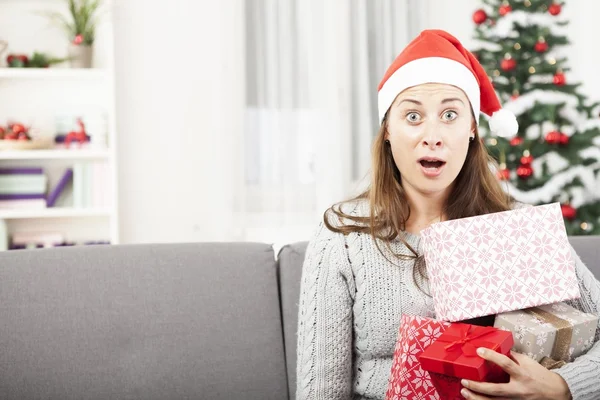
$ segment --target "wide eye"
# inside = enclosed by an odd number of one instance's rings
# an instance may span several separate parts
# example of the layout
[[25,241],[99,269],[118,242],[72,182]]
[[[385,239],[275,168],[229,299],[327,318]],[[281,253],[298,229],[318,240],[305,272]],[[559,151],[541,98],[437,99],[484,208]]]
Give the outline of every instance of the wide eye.
[[455,120],[458,116],[458,115],[455,111],[449,110],[450,111],[445,111],[443,114],[443,119],[446,121],[451,121]]
[[421,117],[417,112],[409,112],[406,116],[407,121],[411,123],[416,123],[420,121]]

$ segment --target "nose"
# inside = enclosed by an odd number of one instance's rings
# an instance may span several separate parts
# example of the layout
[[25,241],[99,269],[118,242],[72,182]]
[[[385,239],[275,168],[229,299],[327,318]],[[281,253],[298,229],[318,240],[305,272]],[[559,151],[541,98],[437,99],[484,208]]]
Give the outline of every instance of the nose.
[[439,148],[443,146],[443,142],[440,134],[439,133],[439,129],[436,128],[435,124],[431,124],[426,130],[422,139],[422,145],[431,149]]

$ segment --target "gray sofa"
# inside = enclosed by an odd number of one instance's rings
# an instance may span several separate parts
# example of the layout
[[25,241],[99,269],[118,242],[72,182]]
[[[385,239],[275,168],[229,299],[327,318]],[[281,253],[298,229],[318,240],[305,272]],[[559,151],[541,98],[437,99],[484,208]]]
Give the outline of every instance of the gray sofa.
[[[300,278],[306,243],[285,246],[276,257],[270,245],[250,243],[204,243],[198,244],[126,245],[13,251],[0,254],[0,399],[45,399],[49,400],[90,399],[149,399],[272,400],[293,399],[295,386],[295,339]],[[600,277],[600,237],[572,238],[573,244],[586,263]]]

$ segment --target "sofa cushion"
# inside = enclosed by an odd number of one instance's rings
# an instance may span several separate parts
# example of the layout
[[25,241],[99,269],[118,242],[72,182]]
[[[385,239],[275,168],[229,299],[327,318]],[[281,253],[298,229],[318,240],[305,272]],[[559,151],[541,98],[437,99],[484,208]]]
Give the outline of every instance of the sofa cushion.
[[286,359],[290,400],[295,400],[296,380],[296,351],[297,335],[298,313],[298,305],[300,293],[300,285],[303,263],[308,242],[302,242],[284,246],[281,250],[278,257],[279,261],[279,275],[280,291]]
[[600,236],[570,236],[569,240],[574,249],[583,262],[598,279],[600,279]]
[[0,398],[5,399],[233,399],[280,400],[287,389],[274,256],[271,246],[256,244],[205,244],[123,245],[6,252],[0,253],[0,359]]

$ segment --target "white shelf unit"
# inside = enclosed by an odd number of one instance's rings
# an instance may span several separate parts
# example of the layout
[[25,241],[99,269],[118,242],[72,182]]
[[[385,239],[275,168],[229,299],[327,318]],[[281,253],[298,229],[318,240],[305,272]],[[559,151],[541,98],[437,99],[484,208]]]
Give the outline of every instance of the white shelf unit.
[[[104,0],[94,46],[94,66],[89,69],[70,68],[68,63],[46,68],[8,68],[5,61],[7,54],[12,53],[32,55],[34,51],[44,52],[54,57],[66,57],[68,42],[63,30],[40,15],[40,11],[57,11],[67,14],[66,2],[62,0],[0,0],[0,38],[9,42],[9,49],[0,56],[0,126],[4,126],[11,120],[25,123],[40,132],[39,136],[52,137],[57,133],[56,116],[91,108],[101,110],[106,122],[105,145],[95,146],[79,149],[74,144],[71,149],[59,148],[43,150],[0,150],[0,168],[11,167],[42,167],[48,178],[48,191],[54,187],[65,169],[85,165],[101,165],[106,168],[109,194],[105,205],[76,205],[69,189],[57,206],[41,209],[0,209],[0,219],[5,221],[9,235],[16,232],[60,231],[68,242],[109,241],[113,244],[119,244],[117,139],[115,109],[115,78],[114,67],[113,0]],[[87,129],[94,141],[94,133]]]

